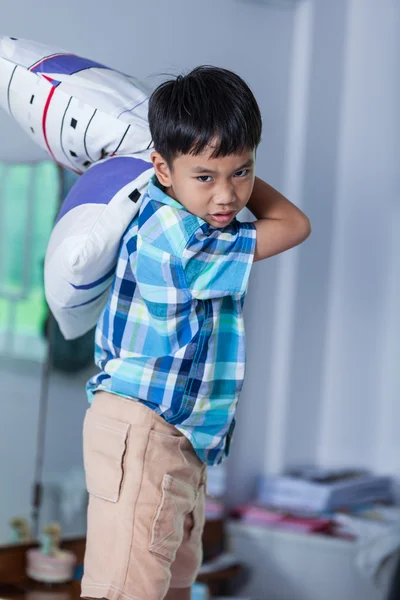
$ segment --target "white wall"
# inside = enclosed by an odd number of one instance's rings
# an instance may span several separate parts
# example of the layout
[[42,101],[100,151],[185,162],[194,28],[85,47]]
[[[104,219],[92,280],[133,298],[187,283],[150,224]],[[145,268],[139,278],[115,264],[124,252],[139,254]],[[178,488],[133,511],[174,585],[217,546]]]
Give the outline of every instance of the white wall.
[[[8,518],[16,516],[31,517],[31,510],[37,446],[37,435],[42,369],[37,363],[26,361],[20,363],[2,358],[0,362],[0,376],[2,383],[0,399],[2,409],[0,423],[0,544],[10,540],[11,532],[8,525]],[[56,473],[66,475],[71,468],[82,465],[82,423],[87,406],[84,386],[94,369],[89,369],[74,375],[53,372],[50,379],[43,473],[45,480]]]
[[[399,284],[400,271],[394,272],[393,266],[398,264],[392,237],[400,223],[398,210],[400,189],[398,173],[400,120],[398,94],[400,87],[398,34],[400,21],[400,5],[389,0],[378,4],[372,0],[362,2],[353,0],[349,12],[340,137],[337,197],[333,224],[334,240],[329,287],[329,312],[322,401],[321,427],[317,451],[325,462],[355,462],[373,466],[382,471],[398,469],[399,438],[396,424],[400,418],[398,398],[400,388],[388,373],[386,363],[390,358],[384,347],[388,334],[398,337],[400,332],[399,315],[387,313],[390,286]],[[398,353],[391,358],[398,362],[400,358]],[[393,299],[399,305],[400,295]],[[364,435],[356,433],[364,429]],[[340,445],[337,435],[340,430]]]
[[[308,0],[299,5],[295,21],[292,83],[297,93],[292,100],[303,108],[289,111],[295,136],[287,138],[287,156],[296,161],[294,173],[289,163],[284,186],[305,209],[313,224],[313,235],[300,250],[272,260],[279,274],[276,292],[270,296],[261,288],[260,273],[256,271],[248,303],[249,351],[248,377],[240,406],[238,433],[231,463],[231,497],[234,501],[248,497],[248,484],[254,483],[255,474],[276,472],[289,464],[315,462],[325,465],[370,467],[382,472],[398,473],[399,438],[398,434],[400,378],[398,364],[400,353],[399,202],[400,183],[398,174],[400,77],[398,28],[400,17],[400,4],[391,1],[357,0]],[[298,81],[295,74],[301,71],[304,76]]]
[[[264,140],[259,152],[258,173],[280,187],[283,183],[285,143],[289,97],[288,91],[292,33],[294,15],[292,10],[233,0],[204,0],[200,3],[181,0],[147,2],[117,0],[112,4],[97,0],[73,1],[57,4],[57,13],[51,0],[38,0],[34,3],[23,0],[14,0],[2,16],[2,32],[11,36],[39,40],[95,59],[143,78],[150,76],[151,86],[160,81],[156,74],[178,72],[203,64],[214,64],[233,69],[243,76],[253,88],[264,116]],[[18,497],[20,504],[7,505],[0,494],[0,520],[5,520],[11,513],[28,511],[30,497],[30,483],[28,475],[32,470],[34,447],[35,416],[38,404],[38,381],[19,368],[18,375],[3,373],[0,394],[2,405],[7,406],[9,420],[0,419],[0,443],[8,457],[7,478],[0,472],[0,486],[7,485],[8,498]],[[81,423],[86,404],[83,391],[84,377],[78,377],[72,382],[57,376],[51,387],[49,422],[47,430],[45,472],[49,473],[81,462]],[[0,160],[30,160],[44,156],[5,114],[0,113]],[[260,286],[259,295],[273,295],[275,276],[275,264],[260,267],[254,281],[254,287]],[[257,399],[265,395],[264,382],[260,377],[257,381]],[[29,398],[30,415],[20,398]],[[4,538],[6,528],[0,528],[0,540]],[[254,338],[254,344],[262,344],[262,340]],[[18,437],[13,434],[18,421]],[[24,472],[18,465],[25,460]],[[18,393],[14,390],[18,379]]]
[[0,394],[1,409],[0,430],[0,544],[10,538],[10,532],[8,526],[8,519],[14,516],[29,516],[30,504],[32,497],[32,486],[34,471],[36,436],[38,421],[38,400],[40,392],[39,369],[37,365],[26,366],[22,375],[16,365],[2,359],[0,365],[0,379],[4,382]]

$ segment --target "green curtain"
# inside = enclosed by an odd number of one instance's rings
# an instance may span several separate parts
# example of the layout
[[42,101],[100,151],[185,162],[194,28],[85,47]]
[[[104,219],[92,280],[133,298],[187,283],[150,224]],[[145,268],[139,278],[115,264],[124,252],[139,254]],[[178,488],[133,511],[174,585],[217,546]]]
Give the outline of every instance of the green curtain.
[[44,294],[43,277],[43,266],[46,247],[58,210],[61,180],[59,168],[52,162],[44,161],[39,163],[13,165],[0,163],[0,339],[2,334],[10,339],[21,336],[27,340],[43,337],[43,324],[47,311]]

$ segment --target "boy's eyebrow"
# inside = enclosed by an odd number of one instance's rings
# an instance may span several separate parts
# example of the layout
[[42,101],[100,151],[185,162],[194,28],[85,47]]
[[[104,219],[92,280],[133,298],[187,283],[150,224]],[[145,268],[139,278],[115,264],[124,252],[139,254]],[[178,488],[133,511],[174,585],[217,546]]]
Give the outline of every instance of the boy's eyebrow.
[[[211,169],[206,167],[199,166],[192,169],[193,173],[202,174],[217,174],[217,171]],[[243,169],[252,167],[254,165],[254,161],[253,159],[249,159],[248,161],[236,169],[235,168],[235,172],[237,172]]]

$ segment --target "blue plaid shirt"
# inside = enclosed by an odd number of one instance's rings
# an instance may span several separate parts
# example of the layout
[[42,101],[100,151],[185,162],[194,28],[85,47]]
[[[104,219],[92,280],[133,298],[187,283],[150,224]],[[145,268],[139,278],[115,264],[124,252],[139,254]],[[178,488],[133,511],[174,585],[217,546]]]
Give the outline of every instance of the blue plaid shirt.
[[235,422],[234,415],[245,372],[245,335],[242,310],[255,250],[256,234],[254,224],[236,221],[222,229],[215,228],[189,212],[179,203],[167,195],[153,177],[138,214],[125,233],[120,250],[115,276],[109,299],[97,326],[95,360],[101,372],[88,382],[89,398],[99,389],[140,401],[172,424],[189,439],[201,460],[210,465],[218,463],[229,453],[229,445]]

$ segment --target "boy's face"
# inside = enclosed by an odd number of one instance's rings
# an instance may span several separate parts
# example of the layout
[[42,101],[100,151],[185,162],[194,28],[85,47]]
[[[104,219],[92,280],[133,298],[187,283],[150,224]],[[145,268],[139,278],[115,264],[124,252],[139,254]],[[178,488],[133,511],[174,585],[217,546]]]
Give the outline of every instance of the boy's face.
[[218,158],[211,158],[212,148],[197,156],[182,155],[175,158],[171,170],[161,155],[155,151],[152,155],[152,159],[156,174],[160,182],[166,189],[166,193],[184,206],[188,211],[204,220],[217,229],[226,227],[248,203],[253,189],[255,174],[255,150],[246,151],[241,154]]

